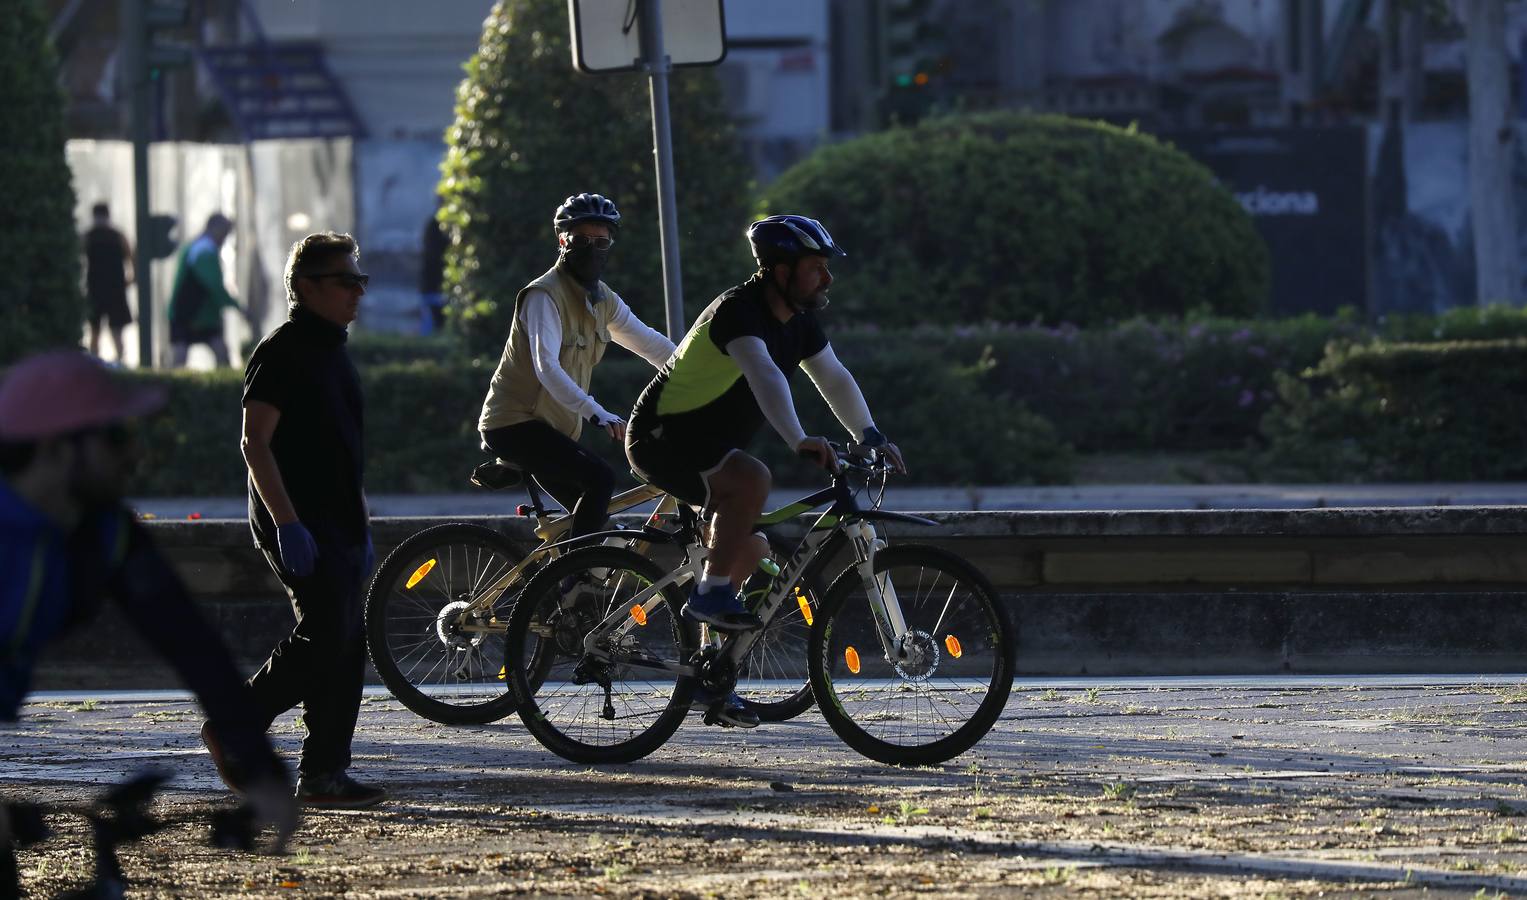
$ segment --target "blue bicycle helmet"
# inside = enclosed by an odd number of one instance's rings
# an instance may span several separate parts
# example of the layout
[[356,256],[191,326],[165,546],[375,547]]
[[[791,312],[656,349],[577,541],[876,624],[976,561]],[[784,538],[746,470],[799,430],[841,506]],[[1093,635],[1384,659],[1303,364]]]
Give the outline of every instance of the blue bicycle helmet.
[[804,255],[847,256],[846,252],[836,244],[824,226],[816,220],[798,215],[776,215],[754,222],[747,228],[747,235],[755,258],[761,266],[769,266],[776,262],[790,262]]
[[560,233],[581,222],[599,222],[610,226],[612,230],[618,230],[621,219],[621,215],[613,202],[598,193],[581,193],[565,199],[554,213],[554,230]]

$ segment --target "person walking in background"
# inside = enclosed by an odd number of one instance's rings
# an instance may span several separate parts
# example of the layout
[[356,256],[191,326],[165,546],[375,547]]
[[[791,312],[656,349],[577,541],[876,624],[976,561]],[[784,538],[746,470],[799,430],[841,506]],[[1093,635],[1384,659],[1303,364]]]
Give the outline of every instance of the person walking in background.
[[110,333],[115,361],[121,365],[126,358],[122,331],[132,320],[125,287],[134,280],[131,246],[126,237],[111,224],[108,203],[98,202],[92,206],[92,225],[82,236],[82,248],[85,259],[85,278],[88,303],[89,349],[92,355],[100,356],[100,342],[103,318]]
[[437,198],[436,211],[425,221],[421,241],[421,267],[419,284],[420,300],[420,334],[424,336],[435,334],[444,327],[445,318],[444,314],[445,302],[443,287],[445,251],[449,244],[449,239],[444,226],[436,219],[441,204]]
[[[258,819],[277,827],[275,849],[279,851],[298,823],[289,776],[252,711],[250,691],[240,679],[226,644],[201,614],[184,585],[145,528],[122,502],[138,455],[131,421],[161,409],[166,399],[163,388],[132,387],[118,380],[97,360],[73,349],[43,352],[14,364],[0,381],[0,567],[8,576],[0,582],[0,722],[15,721],[30,687],[33,669],[44,647],[90,622],[108,596],[150,647],[169,662],[209,716],[202,733],[229,751],[215,762],[229,787],[245,795]],[[11,850],[0,826],[0,874]],[[0,895],[8,888],[0,876]]]
[[224,308],[240,309],[239,304],[226,289],[219,253],[234,224],[222,213],[213,213],[209,218],[202,234],[182,248],[177,259],[177,268],[168,309],[173,366],[179,368],[185,365],[190,345],[205,344],[212,350],[219,366],[229,366],[229,355],[225,341],[222,312]]
[[574,515],[570,537],[596,532],[606,522],[615,473],[605,462],[577,442],[586,421],[601,429],[617,442],[625,440],[625,421],[605,409],[588,393],[591,375],[612,340],[659,368],[675,350],[672,341],[644,324],[600,278],[622,218],[615,205],[603,195],[584,193],[568,197],[554,213],[554,229],[560,251],[556,265],[523,288],[516,298],[513,323],[481,412],[478,425],[483,441],[495,455],[522,468]]
[[309,235],[293,245],[284,270],[290,318],[260,342],[245,366],[242,449],[249,475],[249,517],[255,541],[287,591],[298,624],[280,643],[249,682],[260,720],[267,728],[277,717],[300,703],[307,734],[302,747],[296,796],[307,805],[358,808],[381,802],[385,791],[356,782],[347,772],[364,679],[363,586],[375,560],[363,485],[363,400],[356,370],[346,352],[347,326],[355,320],[369,278],[358,270],[358,247],[350,235],[325,232]]

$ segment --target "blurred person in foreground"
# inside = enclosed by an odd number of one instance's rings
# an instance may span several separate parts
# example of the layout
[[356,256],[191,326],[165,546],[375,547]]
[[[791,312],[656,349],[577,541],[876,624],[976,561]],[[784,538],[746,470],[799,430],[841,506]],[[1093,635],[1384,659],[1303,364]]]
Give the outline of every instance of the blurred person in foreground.
[[[90,622],[108,595],[128,622],[171,664],[209,717],[204,733],[230,751],[218,771],[230,788],[245,795],[259,821],[277,826],[274,847],[280,853],[298,821],[289,775],[251,711],[250,689],[240,680],[225,643],[201,615],[185,587],[147,531],[122,501],[138,455],[131,422],[160,408],[166,400],[162,389],[130,386],[114,377],[100,362],[75,349],[36,354],[17,363],[0,377],[0,570],[8,576],[0,581],[0,722],[15,721],[31,685],[33,669],[45,645]],[[0,802],[0,859],[11,851],[5,806]]]
[[173,367],[185,367],[191,344],[205,344],[211,349],[220,368],[230,364],[225,338],[222,313],[224,309],[240,309],[238,302],[227,290],[220,259],[221,250],[233,228],[233,222],[221,213],[213,213],[209,218],[202,234],[182,248],[177,258],[177,269],[168,308]]
[[358,266],[358,247],[350,235],[322,231],[294,243],[284,271],[290,318],[259,342],[245,367],[242,450],[249,474],[249,517],[255,541],[285,588],[298,624],[250,681],[260,720],[266,728],[279,716],[301,703],[307,734],[302,746],[297,791],[299,801],[312,806],[359,808],[380,803],[386,792],[353,780],[348,773],[364,678],[363,592],[375,560],[363,483],[363,401],[358,375],[346,351],[347,326],[355,320],[369,279]]

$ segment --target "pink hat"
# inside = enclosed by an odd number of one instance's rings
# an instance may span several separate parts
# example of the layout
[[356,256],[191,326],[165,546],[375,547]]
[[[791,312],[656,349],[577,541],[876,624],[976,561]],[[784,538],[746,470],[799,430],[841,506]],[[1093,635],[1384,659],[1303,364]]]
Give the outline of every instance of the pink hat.
[[136,418],[158,410],[166,402],[167,392],[163,387],[133,386],[112,375],[102,363],[82,352],[73,350],[53,350],[26,357],[9,368],[0,380],[0,440],[15,441],[39,440]]

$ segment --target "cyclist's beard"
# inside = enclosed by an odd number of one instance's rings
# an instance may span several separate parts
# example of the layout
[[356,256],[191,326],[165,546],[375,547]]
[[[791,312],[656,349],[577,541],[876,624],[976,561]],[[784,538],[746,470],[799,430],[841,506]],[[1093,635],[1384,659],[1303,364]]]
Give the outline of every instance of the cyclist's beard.
[[559,263],[571,276],[587,289],[592,291],[596,287],[602,276],[609,254],[609,249],[599,249],[589,246],[578,248],[567,246],[562,249]]
[[805,294],[796,287],[793,274],[779,292],[788,305],[797,312],[824,310],[830,302],[825,289]]

